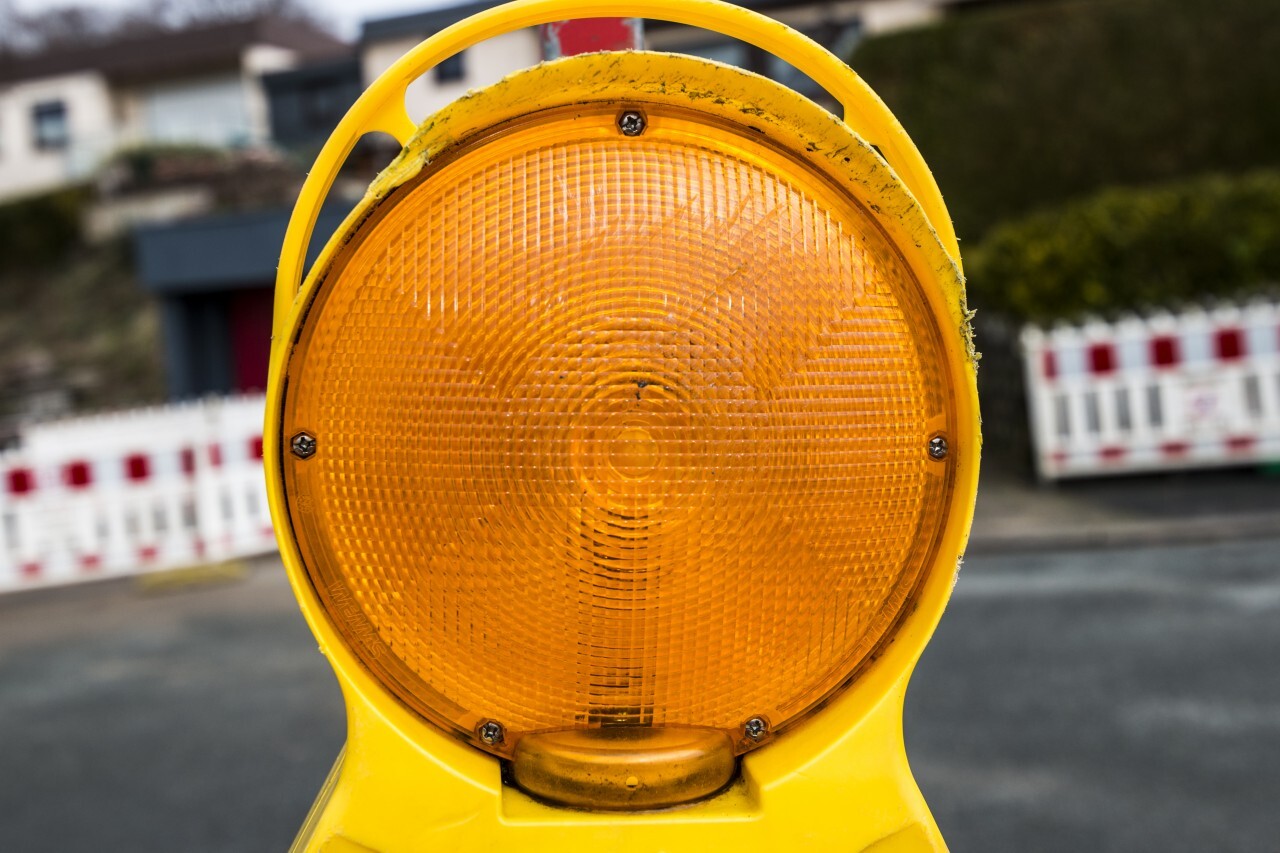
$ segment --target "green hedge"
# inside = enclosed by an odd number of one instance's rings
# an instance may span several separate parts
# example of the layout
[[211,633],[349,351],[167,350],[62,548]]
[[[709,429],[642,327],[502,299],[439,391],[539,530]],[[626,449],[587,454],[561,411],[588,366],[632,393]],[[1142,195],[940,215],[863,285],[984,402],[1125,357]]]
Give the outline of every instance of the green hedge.
[[1236,173],[1280,166],[1280,13],[1275,0],[1081,0],[1077,2],[1027,3],[954,15],[935,26],[869,39],[852,55],[851,65],[877,90],[902,121],[935,172],[962,239],[975,241],[996,223],[1109,186],[1157,183],[1210,172]]
[[44,268],[56,264],[79,243],[81,234],[81,215],[89,194],[82,188],[74,188],[42,195],[27,197],[0,204],[0,272]]
[[1280,172],[1268,171],[1237,177],[1204,177],[1152,188],[1114,189],[995,228],[978,247],[966,250],[970,306],[1024,320],[1042,321],[1203,300],[1207,297],[1232,297],[1280,282]]

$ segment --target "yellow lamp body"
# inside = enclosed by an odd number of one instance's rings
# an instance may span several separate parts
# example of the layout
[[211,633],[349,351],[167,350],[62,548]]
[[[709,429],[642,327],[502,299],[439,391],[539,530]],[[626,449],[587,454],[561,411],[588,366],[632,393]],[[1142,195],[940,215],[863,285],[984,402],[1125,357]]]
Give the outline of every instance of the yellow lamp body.
[[[325,146],[300,196],[289,228],[279,271],[264,447],[270,499],[285,566],[305,617],[340,681],[348,712],[348,741],[294,845],[302,851],[552,850],[934,850],[945,846],[908,767],[902,731],[902,707],[909,676],[945,607],[969,530],[977,481],[979,434],[973,351],[956,242],[939,193],[919,154],[884,106],[846,66],[803,36],[763,16],[713,0],[573,3],[518,0],[454,25],[416,48],[369,87]],[[802,155],[844,192],[871,211],[921,289],[939,331],[952,408],[948,432],[951,499],[940,522],[934,557],[891,630],[849,682],[760,748],[744,752],[730,786],[712,796],[673,808],[618,813],[547,804],[504,781],[502,762],[414,712],[362,659],[336,625],[304,561],[286,491],[289,450],[284,426],[289,364],[323,276],[302,277],[306,250],[316,218],[341,164],[361,134],[388,131],[406,147],[323,251],[312,270],[323,271],[344,250],[344,241],[388,195],[462,141],[534,113],[611,103],[661,111],[692,111],[707,120],[749,126],[772,146]],[[794,92],[741,71],[695,59],[644,52],[594,54],[549,62],[459,100],[417,127],[403,112],[404,87],[442,59],[501,32],[569,17],[645,16],[703,27],[767,48],[815,79],[845,107],[843,122]]]

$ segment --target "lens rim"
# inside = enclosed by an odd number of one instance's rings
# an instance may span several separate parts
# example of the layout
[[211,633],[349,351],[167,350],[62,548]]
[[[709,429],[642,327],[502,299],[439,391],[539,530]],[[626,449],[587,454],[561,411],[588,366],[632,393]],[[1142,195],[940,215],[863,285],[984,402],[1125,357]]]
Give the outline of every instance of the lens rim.
[[[914,199],[873,149],[832,116],[774,83],[729,67],[687,57],[633,53],[610,65],[613,78],[604,86],[594,77],[592,91],[599,99],[624,107],[653,103],[690,107],[730,122],[749,114],[751,128],[773,143],[815,165],[861,203],[878,213],[880,223],[919,281],[941,329],[957,407],[951,459],[956,471],[951,507],[934,566],[924,571],[914,611],[903,617],[884,653],[865,668],[908,673],[938,619],[954,574],[954,563],[966,538],[976,484],[977,438],[972,347],[964,304],[962,278]],[[415,173],[423,160],[435,162],[457,148],[459,139],[469,139],[529,113],[527,94],[531,85],[544,94],[540,107],[556,106],[547,100],[578,104],[583,94],[578,67],[590,58],[574,57],[529,70],[461,100],[426,124],[398,160],[383,174],[316,263],[288,321],[289,360],[319,286],[350,232]],[[288,565],[298,596],[310,585],[287,512],[279,509],[284,498],[272,500]],[[344,648],[341,672],[366,671],[334,627],[313,586],[303,604],[314,627],[327,622],[328,645]],[[288,373],[283,370],[269,393],[275,412],[281,411]],[[704,81],[725,94],[715,105],[704,101],[695,85]],[[273,496],[282,493],[282,463],[269,469]],[[842,700],[850,689],[844,688],[804,716],[810,720],[822,706]],[[851,674],[852,687],[869,680],[869,671]],[[279,429],[270,438],[277,443],[276,460],[281,461]],[[372,687],[385,692],[387,686],[372,677]],[[667,88],[670,80],[681,80],[681,86]]]

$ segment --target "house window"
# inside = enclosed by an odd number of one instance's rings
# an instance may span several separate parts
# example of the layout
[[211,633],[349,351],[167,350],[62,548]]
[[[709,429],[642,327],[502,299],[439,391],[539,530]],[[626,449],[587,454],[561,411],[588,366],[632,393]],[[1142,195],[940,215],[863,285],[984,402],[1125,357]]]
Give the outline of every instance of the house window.
[[69,141],[69,132],[66,106],[63,101],[38,102],[33,108],[32,112],[35,147],[42,150],[58,150],[66,147]]
[[452,56],[435,66],[434,71],[434,76],[436,83],[445,83],[463,80],[466,75],[465,62],[465,50]]

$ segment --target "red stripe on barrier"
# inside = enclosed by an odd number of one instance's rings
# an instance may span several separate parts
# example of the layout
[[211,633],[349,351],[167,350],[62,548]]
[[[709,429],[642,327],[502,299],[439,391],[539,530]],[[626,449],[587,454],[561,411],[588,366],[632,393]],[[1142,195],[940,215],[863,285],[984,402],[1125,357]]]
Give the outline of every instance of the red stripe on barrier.
[[256,460],[262,460],[263,456],[263,440],[262,436],[257,436],[249,439],[249,444],[250,458]]
[[38,577],[42,572],[42,565],[38,562],[33,561],[24,563],[20,566],[20,571],[23,576],[27,578],[31,578]]
[[150,466],[148,457],[142,454],[134,454],[125,458],[124,465],[126,478],[130,481],[136,482],[145,481],[150,478]]
[[191,447],[185,447],[180,452],[180,462],[181,470],[184,475],[189,477],[194,475],[195,471],[195,452]]
[[7,489],[10,494],[15,496],[27,494],[35,490],[36,482],[34,472],[28,468],[11,469],[7,474]]
[[1089,354],[1090,371],[1095,374],[1107,374],[1115,371],[1115,354],[1114,345],[1107,343],[1090,345]]
[[205,542],[202,538],[196,538],[193,543],[193,549],[197,557],[203,557],[207,548]]
[[1179,341],[1171,336],[1160,336],[1152,339],[1150,347],[1150,359],[1153,364],[1159,367],[1176,366],[1181,360]]
[[64,485],[74,489],[79,489],[91,486],[93,479],[92,468],[88,462],[82,461],[74,461],[65,465],[62,470]]
[[1058,450],[1051,453],[1051,458],[1054,464],[1058,466],[1064,466],[1068,458],[1068,454],[1064,451]]
[[158,555],[158,548],[155,546],[145,546],[138,549],[138,557],[140,561],[147,562],[154,560]]
[[1254,436],[1233,436],[1226,439],[1226,445],[1229,451],[1233,453],[1244,453],[1251,452],[1254,448],[1258,439]]
[[1051,351],[1045,351],[1042,355],[1042,367],[1044,375],[1047,379],[1055,379],[1058,373],[1056,354]]
[[94,571],[101,567],[102,560],[99,554],[82,554],[79,559],[79,563],[82,570],[89,571]]
[[1217,358],[1221,360],[1237,360],[1243,357],[1244,352],[1243,335],[1240,329],[1232,328],[1218,330],[1215,336],[1215,346]]
[[1101,449],[1099,453],[1102,460],[1108,462],[1114,462],[1123,459],[1127,454],[1127,448],[1119,446],[1109,446]]
[[1164,442],[1160,447],[1161,455],[1172,457],[1179,457],[1184,456],[1190,451],[1190,446],[1187,442],[1179,441]]
[[274,529],[272,525],[267,525],[262,528],[262,536],[270,538],[274,538]]
[[209,461],[212,467],[217,468],[221,467],[222,463],[222,454],[220,445],[216,444],[212,444],[208,446]]

